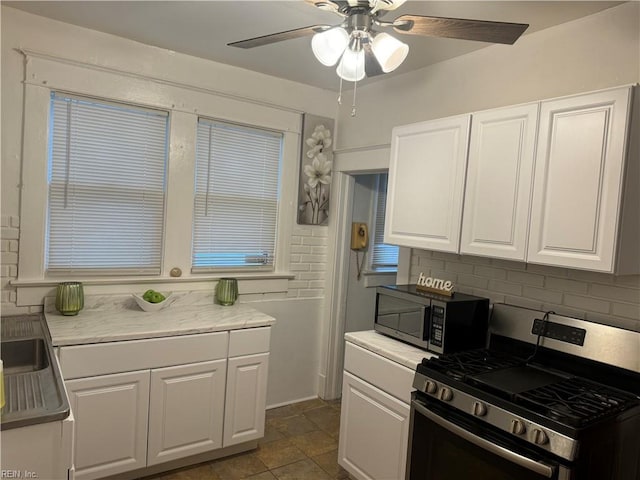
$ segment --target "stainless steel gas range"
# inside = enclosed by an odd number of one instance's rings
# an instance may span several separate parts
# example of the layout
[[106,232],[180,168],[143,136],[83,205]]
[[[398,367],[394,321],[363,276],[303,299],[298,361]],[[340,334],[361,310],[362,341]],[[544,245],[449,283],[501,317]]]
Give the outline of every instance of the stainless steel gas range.
[[467,478],[477,480],[640,480],[640,333],[544,312],[496,303],[491,315],[489,348],[455,353],[425,360],[417,367],[411,409],[410,445],[408,456],[407,478],[411,480],[458,480]]

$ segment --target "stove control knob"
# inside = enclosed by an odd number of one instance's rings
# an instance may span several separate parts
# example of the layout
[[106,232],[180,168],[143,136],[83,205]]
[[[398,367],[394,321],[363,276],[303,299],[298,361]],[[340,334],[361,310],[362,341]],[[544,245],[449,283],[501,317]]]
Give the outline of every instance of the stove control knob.
[[443,387],[440,391],[439,398],[444,401],[450,401],[453,397],[453,393],[449,388]]
[[437,390],[437,383],[432,381],[427,381],[425,387],[425,389],[426,393],[431,394],[435,394]]
[[476,416],[480,417],[485,416],[487,412],[487,408],[486,405],[481,402],[476,401],[473,405],[472,412],[474,416]]
[[526,432],[526,428],[524,423],[520,420],[516,419],[512,419],[511,423],[510,432],[516,435],[521,435],[525,433]]
[[543,430],[537,428],[532,430],[531,435],[532,441],[537,445],[543,445],[549,442],[549,439],[547,435]]

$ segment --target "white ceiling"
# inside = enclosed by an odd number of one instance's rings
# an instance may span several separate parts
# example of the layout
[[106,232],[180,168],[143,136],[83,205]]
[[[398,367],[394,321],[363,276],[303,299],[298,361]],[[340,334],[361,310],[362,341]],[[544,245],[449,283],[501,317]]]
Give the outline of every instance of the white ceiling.
[[[227,46],[229,42],[316,24],[339,24],[342,20],[337,15],[320,10],[302,1],[234,1],[4,1],[3,4],[42,16],[127,38],[151,45],[331,90],[337,90],[339,81],[333,68],[321,65],[312,55],[309,38],[300,38],[246,50]],[[410,1],[394,12],[388,12],[383,19],[388,21],[407,13],[423,15],[525,23],[530,25],[525,35],[610,8],[624,2],[572,1],[476,1]],[[402,35],[397,35],[410,46],[409,54],[402,66],[388,76],[400,74],[467,53],[489,45],[481,42]],[[386,76],[381,75],[371,79],[365,79],[364,83],[378,80]]]

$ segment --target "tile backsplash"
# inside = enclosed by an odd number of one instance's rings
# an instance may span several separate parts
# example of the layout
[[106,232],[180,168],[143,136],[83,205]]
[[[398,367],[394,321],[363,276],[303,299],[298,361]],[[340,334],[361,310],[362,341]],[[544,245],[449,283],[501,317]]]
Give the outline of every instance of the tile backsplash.
[[421,250],[411,250],[410,283],[416,283],[419,273],[455,282],[456,291],[490,298],[492,302],[501,302],[541,310],[552,310],[560,314],[623,327],[640,331],[640,275],[617,276],[606,274],[479,257],[459,255]]

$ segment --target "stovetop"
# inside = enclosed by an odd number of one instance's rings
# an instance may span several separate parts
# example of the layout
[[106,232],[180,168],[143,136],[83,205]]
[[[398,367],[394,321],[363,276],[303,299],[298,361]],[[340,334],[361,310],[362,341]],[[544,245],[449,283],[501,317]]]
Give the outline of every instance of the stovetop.
[[503,352],[483,349],[444,355],[437,358],[426,359],[418,366],[417,371],[428,377],[432,372],[436,372],[439,381],[455,388],[465,384],[476,390],[504,400],[528,411],[570,428],[585,428],[603,419],[614,417],[620,413],[636,406],[640,405],[640,400],[633,394],[549,367],[528,363],[526,358]]

